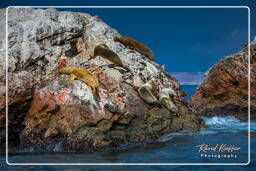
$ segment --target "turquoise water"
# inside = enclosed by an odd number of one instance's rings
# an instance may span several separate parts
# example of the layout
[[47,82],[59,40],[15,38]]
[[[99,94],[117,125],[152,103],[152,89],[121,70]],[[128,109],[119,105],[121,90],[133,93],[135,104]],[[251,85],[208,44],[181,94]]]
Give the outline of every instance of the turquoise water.
[[[48,163],[46,162],[55,163],[247,163],[248,159],[248,124],[240,121],[233,117],[213,117],[209,118],[205,117],[203,119],[209,128],[203,129],[198,133],[194,134],[185,132],[174,133],[161,138],[157,142],[146,144],[133,144],[126,146],[119,150],[111,150],[103,152],[87,153],[63,153],[59,152],[47,154],[29,152],[20,154],[10,155],[9,160],[10,163]],[[3,154],[0,158],[1,163],[0,167],[0,171],[72,171],[83,171],[88,170],[92,171],[111,170],[165,170],[174,169],[180,171],[186,170],[229,171],[233,169],[236,170],[256,170],[256,163],[255,159],[256,155],[255,149],[256,143],[256,122],[251,122],[251,164],[244,166],[163,166],[84,166],[9,166],[5,164],[5,157]],[[199,148],[198,145],[205,144],[203,143],[213,146],[224,144],[229,145],[227,146],[233,145],[240,148],[239,150],[230,152],[225,151],[223,152],[217,151],[199,152]],[[205,157],[204,154],[209,155],[213,154],[217,156],[227,154],[226,157]],[[228,158],[227,156],[231,154],[237,158]],[[193,88],[186,88],[192,92]]]

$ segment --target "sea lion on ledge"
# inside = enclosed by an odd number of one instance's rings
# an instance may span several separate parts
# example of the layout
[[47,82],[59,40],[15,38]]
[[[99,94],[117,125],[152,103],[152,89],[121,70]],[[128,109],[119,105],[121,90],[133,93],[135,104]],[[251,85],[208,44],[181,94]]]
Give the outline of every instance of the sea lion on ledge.
[[159,101],[157,99],[153,94],[152,92],[153,88],[152,85],[154,81],[152,78],[151,80],[141,86],[138,90],[138,92],[140,96],[145,102],[149,104],[160,105]]
[[129,37],[123,36],[119,37],[115,37],[114,40],[114,41],[122,43],[124,46],[132,50],[134,50],[142,54],[143,55],[144,55],[151,60],[154,60],[154,55],[152,51],[146,46],[139,42]]
[[80,80],[87,84],[87,85],[91,87],[93,94],[96,94],[97,90],[97,89],[99,85],[97,78],[88,70],[82,68],[76,67],[62,67],[64,68],[59,68],[59,72],[63,74],[69,74],[70,76],[69,80],[66,82],[71,83],[76,79]]
[[98,56],[102,57],[112,62],[113,62],[114,66],[117,67],[121,67],[129,71],[131,70],[126,66],[123,63],[120,58],[116,53],[109,49],[109,47],[105,44],[100,44],[96,46],[94,50],[94,56],[91,58],[90,59],[94,58]]
[[178,109],[171,99],[171,97],[172,97],[176,96],[176,92],[171,88],[166,88],[162,89],[159,93],[159,100],[162,105],[170,111],[174,113],[178,113]]

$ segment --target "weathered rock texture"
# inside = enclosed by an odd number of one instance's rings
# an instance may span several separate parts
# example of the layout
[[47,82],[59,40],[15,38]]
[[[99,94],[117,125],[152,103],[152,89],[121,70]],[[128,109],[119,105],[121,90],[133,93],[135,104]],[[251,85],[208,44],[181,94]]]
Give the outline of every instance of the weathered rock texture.
[[[184,94],[180,89],[179,82],[169,75],[157,64],[151,61],[140,53],[126,48],[120,43],[114,41],[114,36],[121,36],[116,30],[111,28],[97,17],[82,13],[63,12],[52,9],[47,10],[26,8],[22,9],[10,8],[8,12],[8,74],[8,79],[9,139],[10,144],[14,146],[20,145],[52,151],[59,147],[58,150],[92,150],[108,146],[116,146],[133,142],[152,141],[166,134],[183,130],[197,132],[203,124],[199,118],[193,115],[184,98]],[[173,100],[179,111],[180,117],[175,117],[165,108],[146,104],[139,96],[135,87],[139,87],[152,78],[158,80],[154,88],[156,93],[163,88],[173,88],[177,94]],[[94,96],[90,87],[80,80],[75,80],[70,84],[66,83],[70,75],[59,74],[58,69],[59,64],[67,66],[84,68],[92,72],[99,82],[98,92]],[[123,64],[129,68],[130,73],[120,68],[114,68],[110,67],[111,62],[106,59],[99,57],[88,60],[93,54],[94,48],[101,43],[106,45],[121,58]],[[3,90],[0,97],[1,117],[6,118],[2,114],[5,110],[5,95]],[[4,78],[4,67],[1,71],[1,78]],[[5,59],[2,55],[0,60]]]
[[6,98],[5,91],[6,93],[5,84],[6,80],[5,73],[5,64],[6,44],[6,30],[5,10],[3,9],[1,10],[0,11],[0,31],[1,29],[0,36],[0,149],[4,149],[5,143],[5,124],[6,120],[5,115],[5,109],[6,103],[5,96]]
[[[244,49],[237,53],[227,56],[212,67],[206,74],[203,82],[197,89],[195,93],[191,98],[190,103],[194,108],[198,115],[203,116],[234,116],[243,121],[248,121],[248,55],[248,48],[247,45]],[[251,45],[250,51],[251,57],[251,61],[250,68],[251,74],[250,82],[251,86],[250,90],[251,94],[251,119],[254,120],[256,119],[256,57],[256,40]]]

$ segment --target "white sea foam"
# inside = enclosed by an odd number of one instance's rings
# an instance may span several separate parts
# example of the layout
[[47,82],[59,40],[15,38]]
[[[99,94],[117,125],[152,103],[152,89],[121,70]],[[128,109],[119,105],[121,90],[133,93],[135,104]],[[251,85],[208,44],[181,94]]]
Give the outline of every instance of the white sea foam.
[[[202,117],[202,118],[205,122],[205,124],[209,127],[201,129],[200,133],[201,135],[205,135],[221,133],[225,132],[236,133],[236,132],[247,133],[248,131],[248,122],[240,122],[239,120],[232,116],[229,116],[225,117]],[[192,135],[194,134],[186,131],[180,131],[182,132],[173,133],[169,134],[158,139],[159,142],[163,142],[168,141],[174,138],[174,137],[188,135]],[[256,132],[256,122],[251,122],[250,127],[251,132]]]
[[[209,128],[203,129],[201,131],[202,134],[216,133],[221,132],[248,132],[248,122],[240,122],[239,120],[232,116],[229,116],[225,117],[203,117],[203,119]],[[256,131],[256,122],[251,122],[251,131],[254,132]]]

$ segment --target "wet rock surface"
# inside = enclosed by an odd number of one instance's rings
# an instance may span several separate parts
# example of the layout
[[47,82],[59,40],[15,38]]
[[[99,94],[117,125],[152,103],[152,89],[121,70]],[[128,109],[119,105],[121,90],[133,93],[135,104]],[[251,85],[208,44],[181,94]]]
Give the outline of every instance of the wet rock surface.
[[[8,134],[11,147],[20,147],[31,150],[56,151],[69,151],[80,150],[89,151],[109,147],[114,147],[130,143],[154,141],[166,134],[183,130],[197,132],[203,126],[203,122],[192,112],[184,98],[184,93],[180,90],[180,86],[176,79],[166,73],[161,66],[152,61],[141,53],[128,49],[122,44],[113,40],[117,36],[121,36],[117,31],[107,25],[97,17],[82,13],[67,12],[50,9],[45,10],[28,8],[9,8],[8,13],[8,82]],[[177,93],[171,100],[177,106],[179,117],[175,116],[163,106],[148,104],[140,98],[136,89],[152,79],[156,80],[154,87],[154,93],[157,97],[160,90],[164,88],[171,88]],[[89,70],[98,80],[99,84],[96,94],[92,93],[91,87],[81,80],[68,81],[71,75],[59,73],[58,67],[79,67]],[[112,62],[99,56],[92,58],[95,47],[100,44],[106,44],[108,48],[118,55],[123,63],[129,70],[111,66]],[[5,65],[2,65],[1,74],[0,119],[2,128],[5,129],[1,121],[5,121]],[[0,132],[0,142],[4,141],[4,133]],[[4,63],[5,51],[0,58]],[[1,34],[1,38],[5,39],[5,34]],[[4,15],[4,8],[0,12]],[[2,46],[3,52],[7,49]],[[6,21],[1,18],[1,23]]]
[[[197,89],[194,95],[191,97],[190,102],[198,116],[234,116],[242,121],[248,121],[248,89],[249,91],[248,82],[248,46],[246,45],[240,52],[227,56],[212,67],[205,75],[204,81]],[[251,120],[256,120],[256,54],[256,40],[251,44],[250,53],[250,62],[251,60],[250,69],[250,89],[251,97],[250,102]]]

